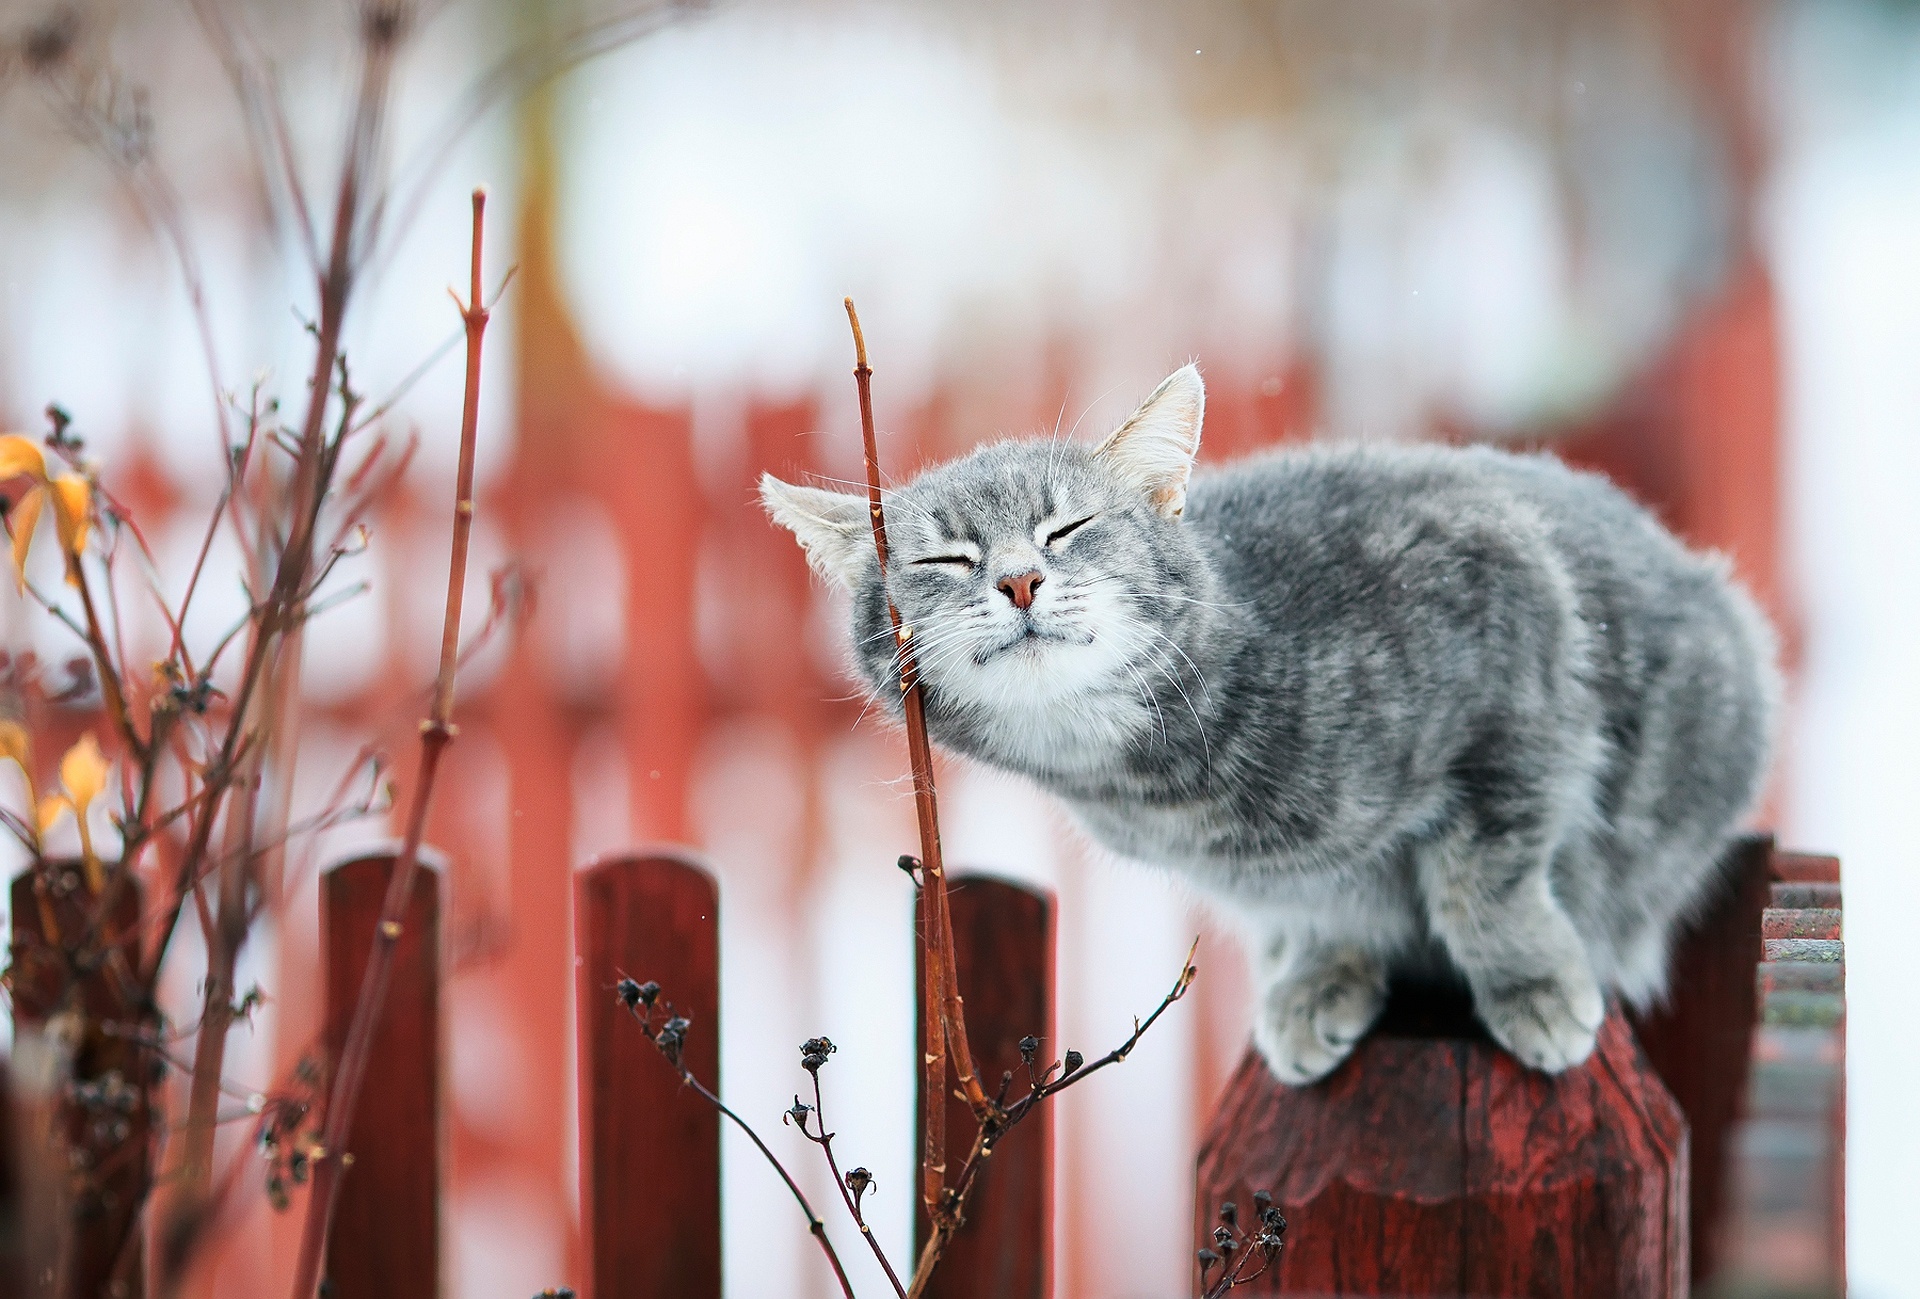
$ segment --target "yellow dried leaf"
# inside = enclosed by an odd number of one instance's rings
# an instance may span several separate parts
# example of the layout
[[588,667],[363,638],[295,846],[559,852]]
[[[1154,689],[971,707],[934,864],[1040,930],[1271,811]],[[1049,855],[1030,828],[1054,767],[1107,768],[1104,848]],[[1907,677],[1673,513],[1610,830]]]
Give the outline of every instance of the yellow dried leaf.
[[34,532],[43,507],[44,499],[42,489],[36,486],[21,496],[9,512],[7,521],[12,533],[12,551],[17,583],[24,588],[25,567]]
[[23,772],[30,772],[30,738],[24,727],[12,720],[0,719],[0,758],[10,758],[20,766]]
[[44,481],[46,474],[45,458],[39,447],[29,438],[16,434],[0,435],[0,482],[22,475],[30,476],[39,481]]
[[61,780],[71,799],[77,815],[83,817],[88,806],[105,788],[109,766],[91,732],[83,735],[62,759],[60,770]]
[[71,804],[65,796],[57,794],[48,794],[41,798],[36,810],[36,818],[38,829],[43,834],[57,822],[62,813],[71,809]]
[[90,486],[86,480],[77,476],[68,475],[53,479],[48,485],[53,501],[59,538],[63,551],[70,556],[77,556],[84,545],[89,524]]

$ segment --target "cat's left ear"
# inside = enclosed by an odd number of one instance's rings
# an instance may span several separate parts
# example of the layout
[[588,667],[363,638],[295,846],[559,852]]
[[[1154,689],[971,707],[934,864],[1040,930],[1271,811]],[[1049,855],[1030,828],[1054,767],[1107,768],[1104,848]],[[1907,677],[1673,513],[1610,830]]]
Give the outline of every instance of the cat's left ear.
[[1184,508],[1188,481],[1199,446],[1204,409],[1204,386],[1196,366],[1188,364],[1167,377],[1127,420],[1095,450],[1094,455],[1128,483],[1141,491],[1160,514],[1170,518],[1179,516]]
[[873,553],[866,497],[786,483],[765,473],[760,480],[760,499],[773,521],[795,533],[816,573],[848,589],[856,585]]

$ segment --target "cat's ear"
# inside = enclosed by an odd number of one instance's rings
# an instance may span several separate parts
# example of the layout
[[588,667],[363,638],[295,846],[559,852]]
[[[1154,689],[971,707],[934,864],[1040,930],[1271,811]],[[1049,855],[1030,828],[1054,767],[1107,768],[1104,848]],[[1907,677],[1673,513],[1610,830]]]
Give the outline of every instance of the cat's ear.
[[812,567],[825,578],[850,589],[860,576],[873,544],[866,497],[786,483],[767,473],[759,480],[762,504],[775,522],[792,531],[802,546]]
[[1188,479],[1199,447],[1204,408],[1204,386],[1196,367],[1189,363],[1166,378],[1129,418],[1095,449],[1094,456],[1147,497],[1157,511],[1168,518],[1177,517],[1184,509]]

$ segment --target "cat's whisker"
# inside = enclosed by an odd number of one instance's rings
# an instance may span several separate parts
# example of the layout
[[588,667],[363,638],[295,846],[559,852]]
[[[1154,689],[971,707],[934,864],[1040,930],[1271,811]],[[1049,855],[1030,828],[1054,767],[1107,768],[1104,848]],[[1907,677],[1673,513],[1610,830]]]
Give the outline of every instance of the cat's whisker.
[[1157,657],[1149,657],[1148,661],[1161,673],[1181,696],[1194,720],[1203,745],[1203,755],[1208,764],[1211,765],[1211,749],[1204,723],[1188,694],[1176,678]]
[[[903,508],[913,512],[921,519],[930,523],[938,522],[930,511],[904,495],[904,489],[882,485],[880,493],[883,509]],[[831,484],[848,489],[856,494],[865,496],[870,486],[866,481],[858,481],[820,474],[810,475],[822,483]]]
[[1098,583],[1111,594],[1144,601],[1176,601],[1219,611],[1244,610],[1253,607],[1253,601],[1217,602],[1163,591],[1145,592],[1108,585],[1118,579],[1105,575],[1089,580],[1089,584]]
[[[914,629],[911,634],[916,642],[923,642],[931,637],[964,624],[988,620],[992,617],[989,609],[977,607],[943,617],[938,615],[903,624]],[[897,638],[897,634],[890,622],[862,640],[858,643],[864,645]]]
[[1081,424],[1099,403],[1106,400],[1113,392],[1118,385],[1112,385],[1092,400],[1085,406],[1068,433],[1068,438],[1072,439],[1076,435]]
[[1143,699],[1153,710],[1157,721],[1161,742],[1163,746],[1169,743],[1164,714],[1155,695],[1145,677],[1130,663],[1123,660],[1121,665],[1133,678],[1137,684]]
[[1160,637],[1185,663],[1192,672],[1204,699],[1208,702],[1210,707],[1212,703],[1206,679],[1183,647],[1167,633],[1149,623],[1138,624],[1151,634]]

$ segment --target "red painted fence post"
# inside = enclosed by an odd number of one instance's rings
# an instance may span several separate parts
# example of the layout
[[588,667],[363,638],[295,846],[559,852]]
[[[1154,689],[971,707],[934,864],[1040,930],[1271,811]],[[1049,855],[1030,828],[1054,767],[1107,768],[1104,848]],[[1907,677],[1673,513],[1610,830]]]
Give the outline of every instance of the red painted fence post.
[[[416,875],[382,1015],[371,1049],[369,1070],[350,1132],[335,1218],[329,1235],[323,1287],[331,1299],[379,1299],[400,1295],[432,1296],[439,1293],[440,1182],[443,1142],[440,1119],[439,918],[440,873],[424,866]],[[329,1061],[337,1062],[355,1006],[395,861],[390,853],[349,859],[327,871],[322,881],[322,946],[326,965],[326,1029]]]
[[[1590,1060],[1555,1078],[1528,1070],[1498,1048],[1464,1014],[1381,1025],[1327,1079],[1306,1087],[1286,1087],[1251,1050],[1227,1088],[1199,1156],[1195,1240],[1212,1231],[1223,1200],[1246,1206],[1255,1191],[1267,1190],[1290,1223],[1283,1255],[1246,1293],[1556,1296],[1566,1299],[1682,1299],[1687,1293],[1687,1139],[1684,1119],[1619,1015],[1609,1016]],[[1388,1017],[1413,1009],[1418,1002],[1389,1005]]]
[[1838,862],[1775,851],[1770,837],[1741,840],[1729,855],[1724,888],[1676,944],[1670,1003],[1648,1016],[1610,1019],[1594,1059],[1554,1081],[1527,1073],[1486,1043],[1463,1003],[1423,1025],[1389,1015],[1343,1068],[1314,1088],[1280,1088],[1251,1053],[1224,1096],[1200,1157],[1196,1227],[1204,1240],[1221,1202],[1268,1188],[1291,1221],[1286,1255],[1255,1292],[1626,1295],[1686,1293],[1689,1284],[1788,1280],[1812,1293],[1840,1293],[1844,1283],[1844,971],[1840,962]]
[[[952,875],[950,897],[957,968],[972,1049],[980,1079],[990,1095],[998,1091],[1004,1072],[1014,1073],[1008,1096],[1019,1097],[1027,1083],[1018,1043],[1029,1034],[1040,1039],[1039,1061],[1043,1064],[1064,1054],[1053,1034],[1055,975],[1055,909],[1051,894],[983,874]],[[1048,1299],[1052,1290],[1053,1223],[1052,1219],[1053,1105],[1044,1104],[999,1144],[970,1201],[964,1225],[951,1242],[926,1294],[932,1299]],[[977,1127],[965,1100],[948,1096],[948,1172],[956,1172]],[[928,1230],[923,1204],[916,1216],[916,1249]],[[916,1024],[915,1059],[924,1036]],[[923,1145],[916,1121],[915,1158]]]
[[689,856],[671,852],[601,859],[580,872],[576,886],[575,932],[581,1093],[580,1110],[582,1209],[591,1263],[592,1299],[720,1299],[721,1285],[720,1120],[716,1111],[686,1088],[615,996],[615,984],[623,977],[659,983],[662,998],[692,1022],[682,1059],[703,1085],[719,1090],[719,977],[717,888],[711,875]]

